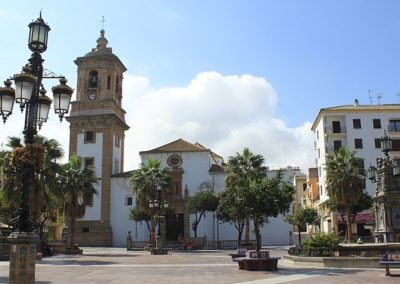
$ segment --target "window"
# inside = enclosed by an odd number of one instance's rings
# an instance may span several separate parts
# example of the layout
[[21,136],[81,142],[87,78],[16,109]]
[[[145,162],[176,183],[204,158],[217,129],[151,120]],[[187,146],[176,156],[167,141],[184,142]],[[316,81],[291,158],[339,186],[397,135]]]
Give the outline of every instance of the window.
[[318,129],[316,133],[317,135],[317,139],[319,139],[319,133]]
[[332,127],[333,133],[341,133],[341,126],[340,121],[332,121]]
[[400,139],[392,139],[392,151],[400,151]]
[[126,199],[126,205],[129,206],[133,205],[133,197],[131,196],[127,196]]
[[355,149],[362,149],[363,147],[362,139],[358,138],[355,138],[354,141]]
[[318,158],[320,158],[320,149],[318,147]]
[[120,80],[119,76],[116,76],[115,91],[118,92],[120,91]]
[[389,123],[389,132],[400,132],[400,120],[390,120]]
[[83,227],[82,229],[82,233],[89,233],[90,231],[89,227]]
[[119,148],[120,146],[120,137],[117,135],[115,135],[115,146]]
[[86,131],[85,134],[84,139],[84,143],[95,143],[95,135],[94,131]]
[[98,72],[94,70],[90,72],[89,77],[89,88],[97,88],[98,84]]
[[111,86],[111,76],[107,76],[107,89],[110,90]]
[[381,120],[379,119],[373,119],[373,128],[376,129],[380,129],[381,127]]
[[359,119],[353,119],[353,128],[356,129],[361,129],[361,120]]
[[84,160],[84,168],[93,167],[94,167],[94,158],[92,157],[85,157]]
[[334,150],[335,152],[339,151],[342,147],[342,143],[341,140],[334,140]]
[[381,149],[381,139],[379,138],[375,138],[374,140],[375,148],[379,149],[380,147]]

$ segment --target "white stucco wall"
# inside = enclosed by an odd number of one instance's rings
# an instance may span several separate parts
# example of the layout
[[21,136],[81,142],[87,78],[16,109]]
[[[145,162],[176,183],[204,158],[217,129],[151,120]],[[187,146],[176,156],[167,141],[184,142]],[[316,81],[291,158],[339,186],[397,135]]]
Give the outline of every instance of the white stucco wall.
[[114,176],[111,180],[111,198],[110,202],[111,214],[110,222],[112,227],[113,235],[113,246],[120,247],[126,247],[126,239],[129,230],[131,231],[135,241],[138,237],[135,237],[135,222],[129,219],[130,210],[134,207],[135,203],[134,197],[133,200],[132,205],[127,205],[126,200],[127,196],[133,196],[132,191],[127,178],[114,178]]
[[[97,177],[101,177],[102,161],[102,153],[103,137],[103,133],[96,133],[96,138],[95,143],[84,143],[84,134],[78,134],[77,139],[77,155],[83,158],[88,157],[94,157],[95,174]],[[93,206],[86,206],[85,216],[81,220],[101,220],[101,180],[98,180],[98,183],[94,185],[98,193],[93,196]]]

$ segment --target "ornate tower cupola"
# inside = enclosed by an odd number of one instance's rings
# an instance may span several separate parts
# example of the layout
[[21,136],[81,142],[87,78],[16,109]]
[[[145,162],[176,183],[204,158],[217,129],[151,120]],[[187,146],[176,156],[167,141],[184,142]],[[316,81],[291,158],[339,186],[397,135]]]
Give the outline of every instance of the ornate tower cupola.
[[98,194],[94,195],[92,199],[86,201],[87,205],[85,216],[78,223],[77,234],[77,240],[80,245],[112,245],[112,230],[110,220],[111,175],[123,172],[124,142],[125,131],[130,128],[125,121],[125,112],[122,107],[122,86],[123,74],[127,69],[117,56],[113,53],[111,48],[107,47],[108,41],[105,37],[105,32],[102,28],[95,48],[85,55],[76,59],[75,63],[78,69],[76,101],[72,102],[70,115],[67,119],[70,123],[70,155],[75,154],[83,158],[85,166],[94,166],[99,180],[97,187]]

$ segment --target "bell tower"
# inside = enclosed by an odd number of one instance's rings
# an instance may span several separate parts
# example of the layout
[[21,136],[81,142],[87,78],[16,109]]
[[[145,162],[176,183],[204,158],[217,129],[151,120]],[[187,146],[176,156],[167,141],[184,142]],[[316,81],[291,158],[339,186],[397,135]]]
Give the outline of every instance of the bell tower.
[[76,241],[81,246],[112,246],[112,229],[110,221],[111,175],[123,172],[124,144],[125,131],[130,128],[125,121],[125,112],[122,107],[122,86],[123,74],[127,69],[117,56],[112,53],[112,49],[107,46],[108,42],[105,36],[105,32],[102,28],[95,48],[85,55],[76,59],[75,63],[78,69],[76,101],[72,102],[70,115],[67,119],[70,124],[70,146],[69,151],[70,155],[75,154],[81,157],[85,167],[94,166],[98,181],[96,185],[97,193],[89,200],[84,200],[86,207],[85,216],[76,223]]

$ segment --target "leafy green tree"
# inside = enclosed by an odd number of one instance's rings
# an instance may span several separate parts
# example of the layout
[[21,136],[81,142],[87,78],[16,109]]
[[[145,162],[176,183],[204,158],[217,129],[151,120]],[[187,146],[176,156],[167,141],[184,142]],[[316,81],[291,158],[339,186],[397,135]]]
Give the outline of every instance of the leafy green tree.
[[219,198],[219,202],[217,210],[217,216],[218,220],[220,220],[225,223],[225,222],[233,224],[238,232],[238,241],[241,241],[243,233],[245,227],[246,219],[244,204],[239,200],[237,192],[234,188],[230,188],[221,193]]
[[70,237],[67,244],[67,248],[73,248],[75,245],[75,227],[76,219],[82,218],[85,215],[86,205],[85,201],[92,199],[93,195],[97,193],[94,185],[97,181],[93,167],[88,167],[84,168],[80,157],[74,155],[70,157],[69,162],[63,165],[59,177],[59,184],[64,200],[64,211],[66,223],[70,229]]
[[195,237],[197,237],[197,229],[200,222],[203,216],[208,212],[215,212],[218,206],[218,196],[214,191],[210,190],[206,190],[197,192],[192,196],[188,198],[187,202],[187,206],[190,214],[194,214],[195,219],[192,224],[192,228],[195,234]]
[[261,241],[260,228],[271,217],[276,217],[280,214],[288,212],[291,203],[294,190],[293,186],[289,183],[283,180],[283,174],[279,171],[276,177],[270,178],[265,178],[261,180],[252,182],[249,189],[244,193],[242,201],[244,202],[247,214],[249,216],[253,219],[254,225],[254,232],[256,239],[257,250],[261,250]]
[[[248,148],[244,148],[242,153],[236,153],[236,155],[229,158],[227,164],[227,169],[228,175],[226,179],[226,189],[234,188],[239,192],[247,192],[253,182],[259,181],[265,178],[268,168],[264,164],[264,159],[262,155],[256,155],[251,152]],[[245,240],[249,242],[250,230],[250,216],[245,216]]]
[[300,207],[295,210],[293,214],[286,214],[284,220],[293,225],[296,225],[298,229],[298,237],[299,245],[301,245],[301,228],[308,224],[313,224],[317,223],[319,219],[319,215],[317,210],[314,208],[306,208]]
[[[149,159],[146,164],[142,164],[138,170],[133,172],[133,173],[129,180],[131,184],[133,192],[136,194],[136,203],[140,210],[151,216],[155,217],[156,213],[155,208],[150,208],[149,203],[150,200],[155,200],[160,197],[157,195],[161,193],[161,199],[165,200],[167,199],[168,191],[161,192],[157,192],[157,187],[160,186],[164,189],[168,188],[172,180],[172,177],[169,169],[165,167],[166,168],[161,168],[161,162],[156,159]],[[155,224],[154,219],[150,221],[150,238],[151,242],[155,242]]]
[[217,216],[220,221],[226,222],[233,223],[238,232],[238,239],[239,243],[242,239],[242,236],[245,225],[246,217],[244,204],[240,200],[238,197],[238,194],[235,188],[229,188],[220,194],[219,202],[217,210]]
[[151,230],[150,226],[151,220],[151,215],[147,212],[143,210],[140,207],[136,206],[135,207],[131,209],[129,218],[134,221],[140,223],[145,222],[147,228],[150,234]]
[[351,219],[352,211],[352,207],[358,203],[365,189],[365,172],[362,164],[362,160],[356,156],[355,152],[351,152],[345,148],[341,148],[341,149],[328,155],[326,167],[326,185],[329,197],[335,199],[338,204],[344,207],[344,211],[346,215],[347,235],[348,240],[351,241],[352,237]]

